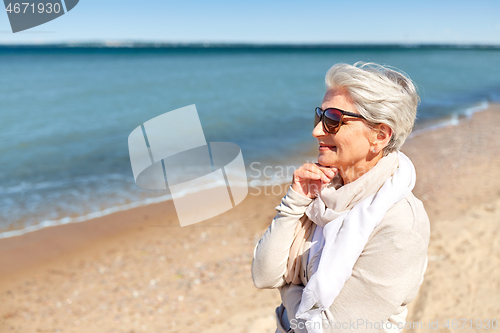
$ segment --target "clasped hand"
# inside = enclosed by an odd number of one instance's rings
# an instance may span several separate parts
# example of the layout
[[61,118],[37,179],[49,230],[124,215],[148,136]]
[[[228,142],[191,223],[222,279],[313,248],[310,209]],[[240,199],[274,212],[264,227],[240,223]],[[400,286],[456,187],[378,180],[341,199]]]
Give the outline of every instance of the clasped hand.
[[324,187],[326,187],[338,173],[338,168],[334,167],[320,165],[319,163],[306,163],[296,170],[293,174],[292,189],[298,193],[309,198],[314,199]]

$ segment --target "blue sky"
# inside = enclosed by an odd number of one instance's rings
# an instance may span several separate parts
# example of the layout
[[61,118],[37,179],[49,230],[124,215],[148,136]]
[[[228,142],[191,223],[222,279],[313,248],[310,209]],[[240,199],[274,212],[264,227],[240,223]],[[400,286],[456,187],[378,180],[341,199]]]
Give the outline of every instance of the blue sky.
[[259,0],[246,1],[226,0],[143,0],[139,1],[123,0],[80,0],[79,4],[70,12],[55,20],[21,33],[12,34],[6,12],[0,13],[0,43],[27,43],[107,41],[213,42],[278,43],[465,43],[500,44],[500,0],[461,1],[441,0],[400,1],[386,0],[331,1]]

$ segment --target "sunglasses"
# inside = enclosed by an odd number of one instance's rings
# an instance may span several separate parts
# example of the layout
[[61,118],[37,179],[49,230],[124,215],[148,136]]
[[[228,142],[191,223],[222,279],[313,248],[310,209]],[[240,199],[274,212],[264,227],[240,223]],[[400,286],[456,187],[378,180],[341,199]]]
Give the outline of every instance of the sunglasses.
[[345,111],[335,108],[328,108],[325,110],[320,109],[322,108],[316,107],[315,112],[314,127],[316,127],[319,122],[322,121],[323,128],[326,133],[332,134],[336,134],[343,122],[344,116],[349,116],[358,118],[365,119],[362,115],[355,113]]

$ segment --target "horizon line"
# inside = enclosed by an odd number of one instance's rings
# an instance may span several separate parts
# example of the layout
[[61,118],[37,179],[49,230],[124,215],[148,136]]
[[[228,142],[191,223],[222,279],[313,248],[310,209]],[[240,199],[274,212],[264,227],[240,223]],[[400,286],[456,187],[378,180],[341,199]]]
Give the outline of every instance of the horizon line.
[[500,44],[486,43],[406,43],[371,42],[359,43],[311,43],[243,42],[169,42],[133,41],[106,41],[99,41],[75,42],[70,41],[64,42],[34,43],[0,43],[0,48],[161,48],[215,48],[226,49],[249,48],[267,48],[286,49],[290,48],[299,49],[331,49],[354,48],[428,48],[453,49],[468,49],[472,48],[487,49],[500,49]]

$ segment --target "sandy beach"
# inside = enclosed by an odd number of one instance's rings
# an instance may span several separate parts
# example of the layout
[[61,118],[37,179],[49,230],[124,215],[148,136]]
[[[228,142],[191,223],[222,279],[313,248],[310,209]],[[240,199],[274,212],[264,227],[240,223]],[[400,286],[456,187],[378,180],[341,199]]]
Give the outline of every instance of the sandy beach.
[[[20,236],[0,240],[0,332],[183,332],[237,332],[254,333],[275,332],[274,310],[280,302],[277,290],[258,290],[253,286],[250,270],[254,247],[274,217],[276,208],[289,185],[271,188],[251,188],[249,196],[237,207],[221,215],[193,226],[180,228],[172,202],[164,202],[117,213],[85,222],[47,228]],[[431,239],[428,253],[429,263],[424,282],[417,297],[409,306],[408,323],[422,323],[422,327],[416,326],[418,332],[483,332],[487,320],[500,320],[500,261],[500,141],[497,134],[500,127],[500,105],[491,105],[488,110],[475,113],[471,119],[464,119],[456,126],[449,126],[420,134],[407,141],[402,150],[414,163],[417,173],[417,184],[413,192],[423,202],[431,221]],[[476,320],[481,320],[484,328],[476,330]],[[459,327],[451,327],[454,318],[459,323]],[[473,320],[464,325],[460,319]],[[444,327],[447,319],[450,327]],[[438,327],[429,325],[438,322]]]

